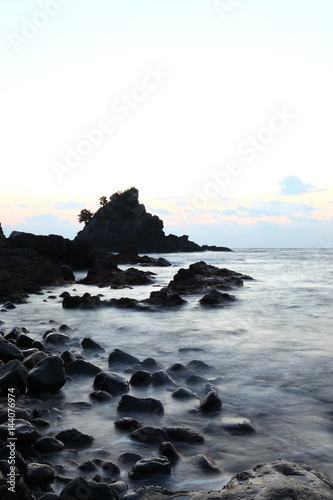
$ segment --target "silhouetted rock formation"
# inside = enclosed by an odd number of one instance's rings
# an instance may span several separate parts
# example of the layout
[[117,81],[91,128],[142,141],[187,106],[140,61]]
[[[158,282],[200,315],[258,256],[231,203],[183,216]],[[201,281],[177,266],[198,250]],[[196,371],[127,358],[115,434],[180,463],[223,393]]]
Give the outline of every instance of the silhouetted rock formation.
[[212,247],[206,246],[202,247],[194,242],[188,240],[188,235],[180,236],[170,235],[166,236],[163,230],[163,221],[156,216],[146,212],[144,205],[139,203],[139,194],[137,189],[133,187],[121,193],[119,192],[112,195],[109,202],[104,205],[96,212],[91,221],[87,223],[83,230],[79,232],[74,241],[77,243],[85,243],[99,251],[111,251],[118,252],[125,246],[131,246],[138,252],[190,252],[208,250],[230,251],[230,249],[223,247]]

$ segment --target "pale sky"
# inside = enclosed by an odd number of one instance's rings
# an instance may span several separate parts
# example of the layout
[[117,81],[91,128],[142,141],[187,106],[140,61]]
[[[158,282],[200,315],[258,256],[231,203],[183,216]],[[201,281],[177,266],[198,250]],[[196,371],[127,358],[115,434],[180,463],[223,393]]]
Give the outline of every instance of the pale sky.
[[236,247],[333,247],[333,155],[331,143],[333,107],[332,91],[333,0],[52,0],[0,0],[1,108],[1,148],[0,221],[7,237],[13,229],[43,234],[55,233],[72,238],[82,228],[76,217],[82,208],[98,209],[98,198],[134,186],[139,189],[141,203],[164,220],[166,233],[187,234],[196,242]]

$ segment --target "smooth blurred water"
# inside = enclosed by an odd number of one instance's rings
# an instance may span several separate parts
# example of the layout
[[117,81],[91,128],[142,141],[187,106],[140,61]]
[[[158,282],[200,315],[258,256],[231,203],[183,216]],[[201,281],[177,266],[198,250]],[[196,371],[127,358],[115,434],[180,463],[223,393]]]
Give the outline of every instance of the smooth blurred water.
[[[157,273],[155,284],[122,290],[102,289],[75,284],[46,290],[52,292],[30,297],[30,302],[0,315],[4,328],[26,326],[34,338],[40,339],[51,319],[76,329],[73,338],[91,337],[106,349],[105,355],[91,360],[106,371],[108,355],[114,348],[120,348],[140,358],[153,357],[167,367],[176,362],[186,363],[192,359],[200,359],[213,367],[206,377],[215,380],[224,404],[222,415],[209,418],[190,411],[198,405],[196,401],[181,402],[172,398],[169,390],[151,388],[130,390],[133,395],[159,398],[165,405],[165,417],[142,417],[141,421],[161,426],[175,424],[191,425],[205,435],[205,444],[196,446],[178,445],[186,457],[202,452],[220,465],[225,473],[217,476],[201,474],[185,460],[175,468],[171,482],[173,488],[221,488],[232,474],[260,463],[280,458],[309,463],[330,473],[333,460],[332,425],[333,405],[332,370],[333,366],[333,321],[332,317],[333,279],[333,249],[244,249],[229,253],[212,252],[164,255],[174,266],[165,268],[143,268]],[[205,309],[198,304],[201,295],[188,297],[188,304],[176,311],[146,312],[108,308],[89,311],[61,309],[61,299],[48,299],[49,295],[58,295],[64,290],[79,294],[88,291],[92,294],[103,293],[106,297],[148,298],[149,292],[167,284],[180,267],[185,267],[200,260],[249,275],[255,280],[244,282],[244,287],[233,291],[239,301],[225,308]],[[109,404],[86,410],[66,410],[57,430],[74,427],[95,436],[95,445],[79,459],[92,457],[95,451],[102,448],[110,450],[113,461],[124,451],[137,451],[146,456],[156,454],[157,450],[131,441],[127,435],[115,430],[113,423],[118,416],[116,409],[119,397]],[[250,435],[235,436],[224,432],[220,424],[231,416],[239,416],[252,419],[257,433]],[[75,383],[68,382],[62,392],[66,401],[88,401],[93,382],[89,379]],[[178,349],[184,347],[202,348],[202,352],[179,353]],[[77,352],[81,352],[79,347],[72,347]]]

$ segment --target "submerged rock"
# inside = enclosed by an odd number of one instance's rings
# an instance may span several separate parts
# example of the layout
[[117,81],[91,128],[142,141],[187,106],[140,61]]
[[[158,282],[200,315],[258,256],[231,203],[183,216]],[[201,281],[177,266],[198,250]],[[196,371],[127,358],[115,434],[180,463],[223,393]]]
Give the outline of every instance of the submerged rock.
[[89,480],[83,477],[77,477],[69,482],[62,491],[59,496],[59,500],[84,500],[118,500],[118,494],[116,490],[110,484],[103,482],[96,482],[92,480]]
[[94,388],[97,389],[102,390],[107,392],[113,396],[127,392],[128,392],[129,388],[128,381],[122,376],[116,373],[111,372],[107,373],[103,372],[99,372],[96,376],[94,380]]
[[138,461],[128,473],[130,479],[135,480],[148,479],[152,478],[153,481],[154,476],[160,476],[171,475],[171,465],[168,459],[164,455],[159,457],[151,457],[142,459]]
[[160,415],[164,413],[164,409],[163,405],[159,400],[152,398],[139,398],[129,395],[123,395],[120,400],[117,408],[119,412],[134,413],[136,412],[151,413],[155,415]]
[[82,449],[86,448],[92,444],[94,439],[92,436],[82,433],[73,427],[72,429],[62,431],[58,433],[55,437],[59,441],[63,442],[66,448]]

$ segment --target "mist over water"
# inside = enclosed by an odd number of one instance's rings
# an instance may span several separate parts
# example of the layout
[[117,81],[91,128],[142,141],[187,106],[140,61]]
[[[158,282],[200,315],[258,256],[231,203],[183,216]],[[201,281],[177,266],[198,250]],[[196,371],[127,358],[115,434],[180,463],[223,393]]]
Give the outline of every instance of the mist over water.
[[[186,457],[202,452],[224,469],[221,475],[206,475],[184,460],[174,468],[172,478],[165,481],[165,486],[181,489],[220,489],[234,473],[264,462],[282,458],[303,463],[308,462],[330,474],[333,461],[332,425],[333,403],[332,373],[333,369],[333,321],[332,317],[333,267],[333,249],[249,249],[226,253],[165,254],[174,267],[160,268],[142,268],[157,273],[155,284],[120,290],[74,284],[46,289],[44,295],[30,296],[29,302],[0,315],[4,328],[27,326],[32,337],[40,339],[45,331],[54,326],[49,320],[68,325],[75,330],[70,336],[78,339],[72,350],[81,353],[80,340],[89,336],[105,348],[105,354],[85,358],[108,371],[108,354],[117,347],[139,358],[153,357],[166,368],[177,361],[185,364],[194,359],[200,359],[213,367],[205,376],[217,386],[223,402],[222,413],[209,418],[191,410],[198,407],[197,400],[181,401],[171,398],[171,391],[164,388],[131,388],[130,394],[141,397],[154,397],[161,400],[165,407],[165,416],[132,415],[148,426],[189,425],[206,436],[204,445],[177,445]],[[64,290],[81,295],[87,291],[93,295],[101,293],[107,298],[124,296],[142,299],[169,282],[178,269],[200,260],[252,276],[254,281],[244,281],[244,287],[232,291],[239,301],[224,308],[204,308],[197,302],[202,295],[185,297],[189,303],[180,309],[149,312],[105,308],[87,311],[62,309],[60,295]],[[110,460],[115,461],[124,451],[134,451],[148,457],[157,453],[155,448],[132,441],[128,434],[117,430],[113,423],[119,416],[116,409],[119,397],[115,397],[112,402],[86,409],[65,406],[62,420],[49,429],[50,434],[74,427],[95,437],[94,446],[80,453],[80,463],[95,456],[98,451],[105,449],[111,452]],[[59,398],[60,404],[88,401],[93,379],[88,378],[77,381],[66,383]],[[246,435],[231,435],[220,425],[232,417],[251,418],[257,433]],[[179,352],[180,347],[203,349],[193,352]],[[128,481],[125,468],[121,467],[126,481],[134,488],[138,483]],[[60,463],[65,459],[59,456]]]

